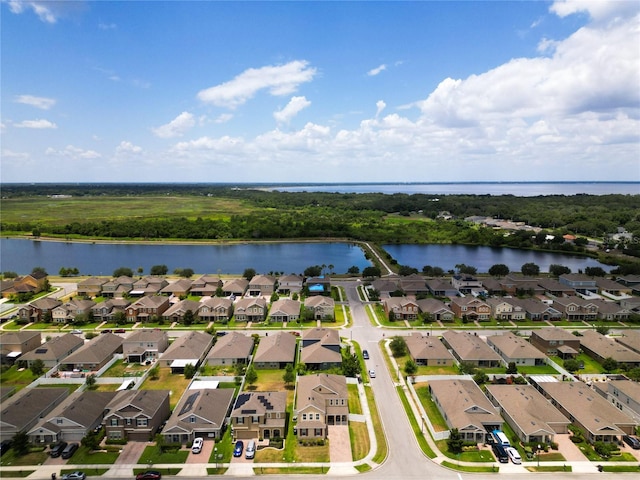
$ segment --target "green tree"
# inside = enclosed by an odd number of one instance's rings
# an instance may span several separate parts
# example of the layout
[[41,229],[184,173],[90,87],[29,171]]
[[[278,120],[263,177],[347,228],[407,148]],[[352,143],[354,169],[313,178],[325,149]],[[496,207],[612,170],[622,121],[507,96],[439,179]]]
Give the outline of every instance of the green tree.
[[113,316],[114,321],[118,326],[123,325],[127,323],[127,320],[126,315],[124,311],[117,311]]
[[456,454],[461,453],[464,442],[462,437],[457,428],[452,428],[450,431],[450,435],[447,440],[447,444],[449,452]]
[[489,381],[489,377],[488,376],[484,371],[480,370],[479,370],[474,374],[473,378],[475,382],[479,385],[483,385]]
[[307,277],[317,277],[322,275],[322,266],[318,265],[308,266],[304,271],[304,276]]
[[258,379],[258,375],[253,365],[250,365],[247,369],[245,375],[245,380],[248,384],[252,386]]
[[149,378],[152,380],[158,380],[160,377],[160,373],[159,364],[156,363],[149,371]]
[[355,354],[351,352],[351,347],[346,347],[342,352],[342,375],[349,377],[354,377],[358,375],[361,371],[361,365],[359,360]]
[[93,389],[96,383],[96,376],[95,374],[91,374],[86,377],[86,384],[88,389]]
[[413,375],[417,372],[418,368],[417,364],[411,359],[409,359],[405,364],[404,370],[407,375]]
[[617,369],[618,367],[618,362],[614,359],[612,357],[608,357],[603,360],[602,365],[603,368],[606,373],[610,373]]
[[402,356],[406,354],[407,348],[405,340],[400,336],[394,336],[391,341],[389,345],[393,356],[397,358]]
[[2,273],[2,277],[5,279],[8,279],[17,278],[18,276],[17,272],[11,271],[6,271]]
[[81,439],[81,444],[90,450],[97,450],[100,445],[100,435],[93,430],[91,430]]
[[375,266],[368,266],[363,269],[362,273],[362,277],[365,278],[369,278],[380,277],[381,275],[381,270],[379,267]]
[[194,274],[194,273],[193,269],[189,268],[176,268],[173,273],[183,278],[191,278]]
[[163,265],[155,265],[151,267],[150,271],[150,275],[158,276],[162,276],[167,275],[168,271],[168,267],[166,265],[162,264]]
[[195,320],[195,316],[193,311],[189,308],[185,313],[183,317],[183,322],[185,326],[189,326],[193,324]]
[[536,276],[540,274],[540,267],[534,263],[530,262],[523,264],[521,268],[521,273],[526,276]]
[[492,276],[498,277],[502,277],[507,275],[511,272],[510,271],[507,265],[503,264],[494,264],[489,268],[488,273]]
[[460,362],[459,367],[461,373],[471,375],[475,374],[477,370],[476,366],[472,363],[468,362]]
[[605,277],[606,273],[604,269],[600,267],[596,266],[594,267],[586,267],[584,271],[587,276]]
[[294,369],[292,364],[287,364],[285,368],[285,371],[283,375],[283,382],[284,380],[286,386],[292,384],[295,380],[295,376]]
[[32,362],[29,368],[34,376],[39,377],[44,373],[45,366],[44,362],[40,359],[36,359],[36,360]]
[[580,367],[580,364],[578,360],[569,358],[563,361],[563,368],[569,372],[574,373],[578,371]]
[[509,362],[507,367],[506,370],[506,374],[513,375],[517,374],[517,367],[515,362]]
[[347,273],[351,275],[358,275],[360,272],[360,270],[358,266],[352,266],[348,268]]
[[184,375],[186,379],[192,379],[195,375],[197,371],[196,366],[190,363],[186,365],[185,366],[184,371]]
[[134,274],[132,269],[127,267],[120,267],[113,271],[113,277],[117,277],[124,276],[133,277]]
[[458,272],[458,273],[462,274],[475,275],[477,272],[477,268],[473,266],[469,266],[463,263],[459,264],[456,264],[455,267]]
[[11,446],[14,452],[18,456],[22,456],[26,455],[29,451],[29,439],[26,431],[19,431],[13,436],[12,440],[12,444]]
[[602,335],[606,335],[609,333],[610,329],[605,325],[599,325],[596,327],[596,331]]
[[270,298],[270,302],[272,303],[278,300],[279,300],[280,297],[278,293],[277,292],[273,292]]
[[247,281],[251,281],[251,280],[256,274],[256,270],[252,268],[246,268],[243,273],[242,277],[246,279]]
[[561,275],[570,274],[572,270],[568,267],[562,265],[556,264],[551,264],[549,267],[549,272],[552,276],[557,277]]

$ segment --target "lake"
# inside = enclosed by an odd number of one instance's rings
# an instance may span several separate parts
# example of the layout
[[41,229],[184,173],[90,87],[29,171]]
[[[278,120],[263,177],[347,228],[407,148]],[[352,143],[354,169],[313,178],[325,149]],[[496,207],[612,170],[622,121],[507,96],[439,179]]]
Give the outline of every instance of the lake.
[[591,258],[574,256],[560,253],[545,252],[504,248],[496,248],[484,246],[444,245],[429,245],[401,244],[399,245],[383,245],[386,251],[401,265],[411,266],[421,271],[424,266],[440,267],[446,271],[455,269],[455,265],[463,263],[469,266],[476,267],[479,273],[487,272],[492,265],[499,264],[506,264],[511,271],[519,272],[524,263],[534,263],[540,267],[541,272],[548,272],[550,264],[559,264],[569,267],[574,274],[586,267],[598,266],[609,272],[613,267],[603,264]]
[[[357,266],[361,271],[372,264],[365,259],[363,250],[355,244],[323,242],[315,243],[254,243],[221,245],[187,244],[167,244],[83,243],[40,241],[21,239],[0,239],[0,271],[12,271],[22,274],[29,273],[35,266],[42,267],[51,274],[57,274],[61,267],[78,269],[82,275],[110,275],[118,267],[128,267],[135,271],[141,266],[146,274],[153,265],[167,265],[170,272],[178,268],[191,268],[197,273],[242,274],[246,268],[253,268],[259,273],[279,272],[301,274],[309,265],[334,265],[333,272],[340,274],[345,273],[352,266]],[[563,254],[501,248],[479,247],[456,245],[384,245],[385,249],[402,265],[408,265],[421,270],[424,265],[438,266],[447,271],[462,263],[476,267],[480,273],[487,272],[492,265],[500,263],[506,264],[512,271],[519,271],[524,263],[532,262],[540,266],[541,271],[547,271],[550,264],[565,265],[575,272],[588,266],[599,266],[608,271],[612,268],[591,259]]]

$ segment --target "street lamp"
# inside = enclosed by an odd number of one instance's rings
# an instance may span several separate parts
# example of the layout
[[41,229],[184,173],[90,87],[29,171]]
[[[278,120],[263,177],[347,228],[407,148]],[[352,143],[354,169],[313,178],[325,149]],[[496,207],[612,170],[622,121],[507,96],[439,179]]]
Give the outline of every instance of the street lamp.
[[539,461],[540,463],[540,457],[539,459],[540,454],[541,446],[539,443],[537,446],[537,463],[538,467],[540,466]]
[[220,467],[218,467],[218,462],[217,447],[214,447],[214,454],[216,465],[216,469]]

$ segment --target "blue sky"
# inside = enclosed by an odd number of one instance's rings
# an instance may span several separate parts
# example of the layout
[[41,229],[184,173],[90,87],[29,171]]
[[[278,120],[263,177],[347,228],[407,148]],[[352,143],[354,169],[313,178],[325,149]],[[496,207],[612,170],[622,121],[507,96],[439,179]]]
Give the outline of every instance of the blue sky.
[[481,2],[187,2],[119,1],[67,2],[1,0],[1,182],[295,182],[640,180],[640,3],[635,1]]

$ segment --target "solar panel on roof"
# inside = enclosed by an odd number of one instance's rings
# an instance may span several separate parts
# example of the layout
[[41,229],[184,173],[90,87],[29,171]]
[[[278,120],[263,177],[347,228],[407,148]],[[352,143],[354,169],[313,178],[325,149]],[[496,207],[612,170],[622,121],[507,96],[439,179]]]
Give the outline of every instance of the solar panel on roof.
[[37,354],[43,354],[47,353],[48,349],[44,348],[39,348],[41,349],[36,349],[35,352]]
[[197,391],[189,396],[187,399],[180,412],[179,415],[180,416],[191,410],[201,391]]

